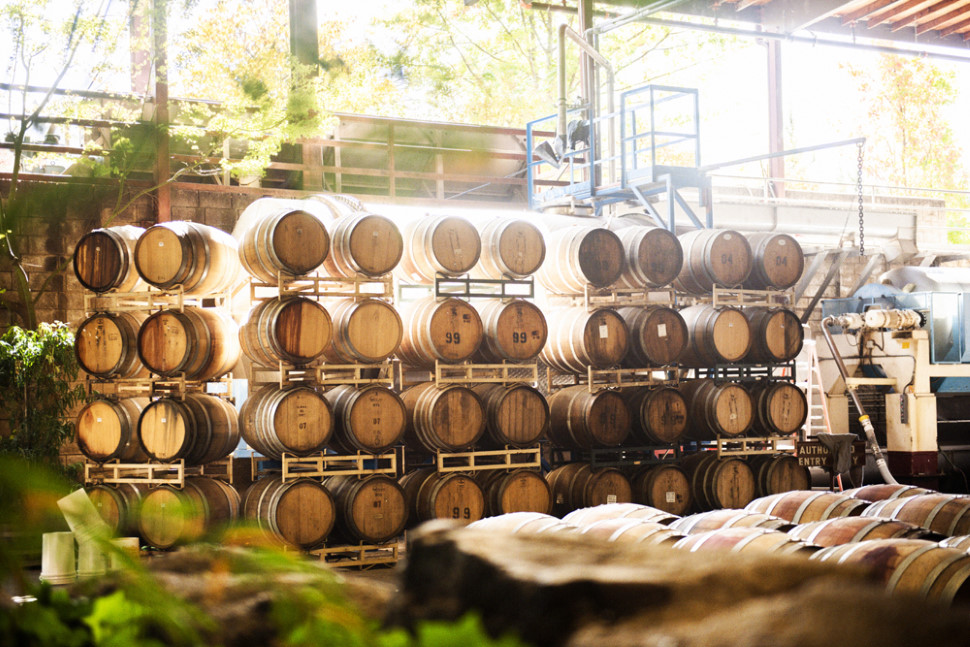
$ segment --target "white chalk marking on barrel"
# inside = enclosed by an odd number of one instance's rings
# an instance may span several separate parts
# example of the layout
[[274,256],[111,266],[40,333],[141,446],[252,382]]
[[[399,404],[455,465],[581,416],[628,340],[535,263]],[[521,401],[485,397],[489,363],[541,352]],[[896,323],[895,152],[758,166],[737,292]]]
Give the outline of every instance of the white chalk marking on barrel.
[[608,335],[609,329],[607,325],[600,325],[599,328],[599,335],[601,338],[605,338],[609,336]]
[[607,497],[607,503],[611,504],[615,504],[617,501],[617,496],[614,494],[609,494]]
[[657,333],[659,337],[666,337],[667,335],[666,324],[658,324],[657,329]]
[[667,503],[675,503],[676,501],[676,493],[674,492],[669,491],[665,493],[665,499]]

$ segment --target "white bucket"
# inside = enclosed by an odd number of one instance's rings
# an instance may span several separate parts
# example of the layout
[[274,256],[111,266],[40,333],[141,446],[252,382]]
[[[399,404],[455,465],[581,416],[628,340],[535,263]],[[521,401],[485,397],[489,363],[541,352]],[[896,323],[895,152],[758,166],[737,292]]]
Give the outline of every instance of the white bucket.
[[98,543],[94,542],[84,542],[79,544],[77,574],[78,578],[84,579],[96,577],[105,574],[108,560],[106,555],[102,552]]
[[57,532],[42,534],[42,572],[39,580],[54,584],[62,584],[71,583],[76,580],[76,563],[74,535],[70,532]]
[[111,535],[111,531],[100,515],[84,489],[79,489],[69,495],[58,500],[58,505],[70,528],[77,537],[79,542],[86,543],[95,538],[105,539]]

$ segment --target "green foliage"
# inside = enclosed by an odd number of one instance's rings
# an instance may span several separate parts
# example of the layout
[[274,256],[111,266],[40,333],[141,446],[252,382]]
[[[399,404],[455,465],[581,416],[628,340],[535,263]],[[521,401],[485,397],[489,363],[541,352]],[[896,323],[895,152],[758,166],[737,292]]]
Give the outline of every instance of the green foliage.
[[86,619],[92,612],[92,602],[85,598],[70,597],[64,589],[56,589],[47,584],[41,584],[35,592],[36,601],[0,610],[0,644],[22,647],[87,647],[99,644],[94,641]]
[[64,323],[56,322],[52,324],[40,324],[36,330],[27,330],[13,326],[0,339],[0,416],[9,420],[10,434],[0,440],[0,452],[19,456],[29,461],[58,467],[60,447],[73,436],[74,423],[65,417],[73,407],[85,399],[85,392],[82,386],[75,384],[79,370],[74,351],[74,335]]

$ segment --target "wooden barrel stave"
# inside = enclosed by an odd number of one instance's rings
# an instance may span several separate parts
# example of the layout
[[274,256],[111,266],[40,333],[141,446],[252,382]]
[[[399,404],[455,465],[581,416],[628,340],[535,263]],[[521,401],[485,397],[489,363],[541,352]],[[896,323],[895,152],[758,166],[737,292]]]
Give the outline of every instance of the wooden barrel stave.
[[305,456],[323,450],[331,439],[334,417],[330,404],[313,389],[303,386],[281,389],[275,384],[268,384],[261,387],[247,398],[240,409],[239,418],[241,434],[244,440],[261,454],[281,461],[284,453],[299,456]]
[[116,459],[126,462],[140,462],[148,459],[138,439],[138,421],[143,410],[149,403],[149,399],[144,397],[134,397],[115,400],[104,398],[97,399],[85,405],[79,413],[76,423],[76,436],[79,449],[90,460],[100,463]]
[[875,484],[849,490],[843,492],[845,495],[871,502],[876,502],[889,499],[903,498],[925,494],[935,494],[935,491],[910,485],[900,484]]
[[665,366],[676,362],[687,348],[689,333],[686,323],[678,311],[667,307],[658,306],[646,308],[624,307],[616,311],[629,329],[629,348],[623,364],[632,368],[639,368],[657,366]]
[[240,436],[238,415],[234,407],[223,399],[205,393],[187,393],[183,400],[166,397],[153,401],[143,409],[138,422],[138,438],[147,455],[154,460],[168,462],[183,459],[187,465],[201,465],[224,458],[237,446]]
[[438,216],[428,216],[411,222],[403,230],[404,245],[402,258],[396,269],[396,274],[403,283],[420,284],[433,283],[436,275],[459,276],[472,270],[478,262],[481,252],[481,240],[479,232],[468,220],[457,216],[442,215]]
[[650,545],[673,545],[684,536],[664,524],[637,518],[600,519],[581,528],[579,534],[596,539],[620,543],[630,543]]
[[136,268],[143,281],[164,290],[179,287],[187,294],[213,294],[227,291],[238,283],[241,268],[238,256],[238,244],[231,235],[214,227],[185,221],[174,221],[156,224],[146,230],[137,241],[134,254]]
[[475,476],[485,495],[486,513],[491,516],[519,512],[534,512],[549,514],[552,510],[552,493],[547,482],[538,471],[523,468],[510,471],[492,470],[477,472]]
[[942,494],[923,494],[925,495],[884,500],[872,504],[861,513],[863,516],[886,518],[908,522],[945,536],[950,536],[970,534],[970,497]]
[[483,340],[475,357],[484,363],[521,362],[532,360],[537,357],[545,345],[548,337],[548,328],[544,314],[537,306],[523,299],[502,300],[498,298],[474,301],[473,305],[479,314],[483,327]]
[[899,521],[854,516],[852,517],[836,517],[821,521],[810,522],[798,525],[788,531],[791,536],[811,544],[826,547],[879,539],[898,538],[925,538],[929,533],[915,525]]
[[624,247],[624,269],[617,283],[620,287],[639,288],[645,287],[658,288],[666,286],[676,279],[683,267],[684,255],[680,242],[676,236],[666,229],[659,227],[632,226],[614,230]]
[[148,370],[142,363],[138,355],[138,333],[148,315],[140,312],[119,312],[117,313],[96,313],[79,324],[75,336],[75,355],[82,370],[99,378],[125,378],[144,377],[148,375]]
[[549,406],[545,397],[536,388],[526,384],[482,384],[472,388],[482,401],[486,419],[486,432],[482,439],[489,446],[499,449],[507,446],[520,447],[532,446],[545,436],[549,423],[550,415]]
[[435,362],[456,363],[469,359],[479,349],[484,335],[482,321],[477,311],[469,302],[454,297],[438,301],[433,295],[414,302],[403,310],[404,332],[397,355],[405,365],[420,368],[434,367]]
[[685,472],[679,466],[660,464],[647,467],[637,471],[631,480],[634,501],[674,515],[682,515],[691,508],[690,484]]
[[686,432],[688,421],[686,400],[677,388],[663,386],[625,389],[620,392],[628,408],[631,418],[631,441],[645,445],[676,443]]
[[519,279],[530,276],[542,266],[546,253],[545,240],[541,231],[526,219],[514,217],[506,217],[490,220],[481,230],[481,256],[473,274],[497,280],[510,278]]
[[684,437],[694,440],[713,440],[719,437],[738,437],[744,435],[751,427],[754,417],[754,409],[750,394],[742,384],[733,382],[718,382],[709,378],[704,378],[680,382],[680,392],[686,400],[688,425]]
[[[660,523],[664,525],[669,525],[680,517],[646,505],[630,502],[603,504],[593,507],[581,508],[569,513],[563,517],[563,522],[577,526],[582,527],[603,519],[640,519]],[[577,469],[581,467],[579,463],[573,463]]]
[[625,441],[629,434],[631,423],[630,413],[621,395],[615,391],[603,390],[592,394],[586,385],[577,385],[558,390],[548,398],[550,414],[548,436],[556,446],[578,449],[588,449],[619,446]]
[[764,553],[787,554],[814,552],[815,548],[793,538],[783,532],[766,528],[739,526],[735,526],[689,535],[675,544],[673,548],[692,552],[705,551],[723,551],[735,553]]
[[597,288],[606,288],[618,280],[624,269],[624,247],[618,236],[608,229],[582,226],[571,226],[553,232],[546,238],[547,258],[536,274],[536,280],[550,292],[561,294],[582,294],[588,285]]
[[796,524],[825,520],[833,517],[856,516],[862,514],[866,506],[865,502],[836,493],[805,490],[782,493],[758,498],[750,502],[744,509],[771,514],[788,520]]
[[139,356],[143,364],[152,372],[165,377],[172,377],[184,374],[185,379],[204,381],[213,379],[231,370],[241,356],[237,327],[229,315],[212,309],[187,306],[180,310],[162,310],[148,317],[139,330],[137,342]]
[[628,350],[630,333],[625,323],[616,311],[608,308],[600,308],[588,313],[583,306],[556,310],[548,314],[549,330],[548,339],[540,354],[540,359],[550,366],[563,372],[585,373],[588,367],[602,369],[620,365]]
[[251,310],[238,330],[238,341],[243,352],[254,363],[266,366],[276,366],[282,362],[304,367],[320,359],[331,343],[333,331],[333,321],[329,312],[317,300],[296,296],[265,300]]
[[758,497],[767,496],[795,490],[807,490],[811,488],[811,477],[807,467],[799,465],[798,460],[795,456],[788,454],[754,456],[750,461],[750,465],[755,474]]
[[473,446],[484,433],[486,424],[484,408],[480,399],[475,392],[464,386],[452,385],[439,390],[433,381],[411,387],[399,394],[407,412],[406,443],[409,447],[433,453],[437,451],[463,451]]
[[771,232],[748,233],[747,238],[752,251],[752,271],[743,284],[746,289],[765,290],[770,289],[785,290],[795,285],[801,277],[804,267],[804,254],[800,245],[794,238],[786,234]]
[[747,354],[751,344],[751,333],[747,318],[740,309],[729,306],[715,307],[709,304],[698,304],[679,311],[685,322],[688,332],[688,341],[679,359],[682,365],[692,367],[711,367],[717,364],[740,362]]
[[792,310],[785,308],[747,307],[742,310],[749,324],[751,340],[750,348],[745,358],[747,363],[782,364],[794,360],[801,351],[804,341],[804,331],[800,319]]
[[467,527],[477,531],[500,532],[512,534],[533,534],[562,532],[571,533],[575,531],[574,527],[566,524],[551,515],[537,512],[513,512],[490,517],[487,517],[472,523]]
[[752,254],[747,239],[736,231],[719,229],[697,229],[678,236],[683,249],[684,259],[683,267],[673,284],[679,291],[700,295],[709,294],[715,286],[730,288],[740,286],[751,272]]
[[404,530],[409,514],[409,510],[404,492],[394,479],[381,475],[371,475],[361,479],[350,476],[336,476],[325,479],[324,485],[331,494],[337,507],[336,528],[342,538],[350,542],[383,543],[398,537]]
[[768,514],[735,509],[719,509],[710,511],[697,513],[677,520],[670,524],[672,528],[685,534],[691,535],[729,527],[755,527],[786,532],[794,527],[791,522]]
[[220,525],[229,524],[239,517],[240,495],[228,484],[212,477],[186,477],[182,490],[166,485],[151,489],[143,496],[139,521],[139,534],[147,544],[160,549],[167,549],[177,545],[197,540]]

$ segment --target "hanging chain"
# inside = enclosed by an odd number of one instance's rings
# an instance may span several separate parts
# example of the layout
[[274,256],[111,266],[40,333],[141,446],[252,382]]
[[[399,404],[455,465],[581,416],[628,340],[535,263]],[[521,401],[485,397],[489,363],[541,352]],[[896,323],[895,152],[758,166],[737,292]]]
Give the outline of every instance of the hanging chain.
[[857,178],[858,202],[859,238],[859,250],[860,256],[865,256],[864,239],[864,218],[863,195],[863,150],[864,142],[859,142],[858,147]]

